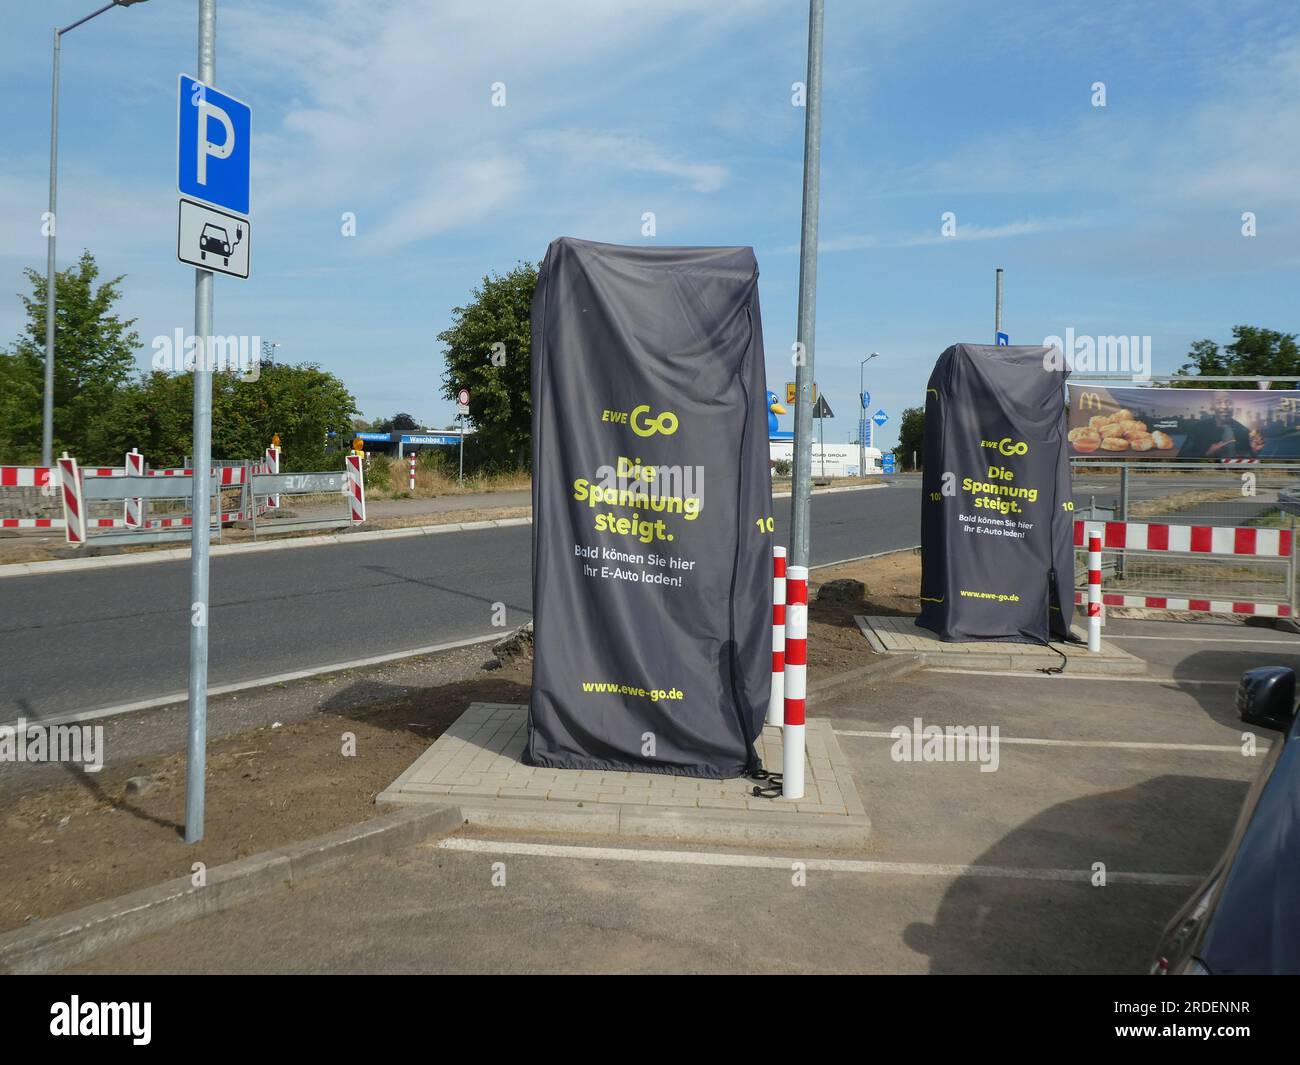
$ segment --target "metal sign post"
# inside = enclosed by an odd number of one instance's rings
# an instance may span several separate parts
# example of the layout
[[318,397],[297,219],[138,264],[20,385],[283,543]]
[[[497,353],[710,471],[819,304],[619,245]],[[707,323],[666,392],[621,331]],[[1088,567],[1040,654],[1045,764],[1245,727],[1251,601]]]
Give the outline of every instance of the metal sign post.
[[810,0],[809,19],[802,212],[795,386],[791,540],[788,557],[789,566],[806,568],[810,563],[812,388],[814,369],[817,253],[818,240],[824,0]]
[[463,486],[463,466],[464,450],[465,418],[468,413],[469,407],[470,394],[467,389],[461,388],[458,392],[458,418],[460,433],[459,460],[459,470],[458,483]]
[[[195,351],[193,407],[193,450],[190,640],[188,690],[186,818],[184,840],[188,843],[198,842],[203,838],[206,761],[211,455],[212,376],[208,338],[212,337],[213,275],[209,270],[195,269]],[[198,79],[209,84],[215,78],[215,0],[199,0]]]
[[995,295],[995,343],[1001,344],[1002,342],[999,338],[1003,331],[1002,327],[1003,317],[1003,297],[1004,275],[1003,268],[996,268]]

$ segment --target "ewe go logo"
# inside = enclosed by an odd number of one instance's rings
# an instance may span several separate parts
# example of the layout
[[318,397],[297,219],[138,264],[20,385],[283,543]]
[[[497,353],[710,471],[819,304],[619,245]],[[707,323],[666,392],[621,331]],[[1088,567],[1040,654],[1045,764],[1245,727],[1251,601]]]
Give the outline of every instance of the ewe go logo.
[[664,411],[656,416],[651,414],[651,407],[645,403],[634,408],[629,412],[606,409],[602,411],[601,421],[617,424],[628,424],[637,435],[643,437],[650,437],[658,434],[671,437],[679,427],[678,415],[670,411]]
[[1010,437],[1005,437],[998,441],[981,440],[981,447],[996,450],[1003,456],[1010,457],[1022,456],[1028,453],[1029,447],[1027,443],[1022,441],[1015,441]]

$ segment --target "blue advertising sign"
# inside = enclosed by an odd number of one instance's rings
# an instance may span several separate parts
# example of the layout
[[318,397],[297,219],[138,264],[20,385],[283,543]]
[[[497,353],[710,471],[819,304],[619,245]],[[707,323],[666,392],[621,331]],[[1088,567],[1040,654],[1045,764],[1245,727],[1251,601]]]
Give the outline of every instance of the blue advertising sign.
[[886,474],[892,474],[896,472],[896,461],[894,453],[890,452],[882,455],[882,472]]
[[878,409],[872,417],[872,421],[879,427],[882,427],[888,421],[888,417],[886,413],[883,409]]

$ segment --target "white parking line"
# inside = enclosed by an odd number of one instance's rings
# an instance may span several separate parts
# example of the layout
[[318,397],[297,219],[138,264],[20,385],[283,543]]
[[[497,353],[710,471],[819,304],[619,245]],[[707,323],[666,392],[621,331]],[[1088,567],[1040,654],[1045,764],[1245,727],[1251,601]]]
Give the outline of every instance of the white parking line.
[[[819,858],[797,858],[709,852],[649,850],[497,841],[455,837],[439,840],[437,847],[443,850],[490,854],[510,854],[540,857],[637,863],[790,870],[792,863],[798,860],[807,870],[867,874],[955,878],[961,877],[1091,883],[1094,873],[1089,869],[1020,868],[973,865],[918,863]],[[1199,885],[1205,877],[1193,875],[1106,871],[1106,883],[1188,887]]]
[[1239,682],[1235,680],[1209,680],[1093,674],[1072,674],[1068,672],[1057,674],[1031,673],[1025,672],[963,669],[951,667],[925,667],[926,672],[934,673],[992,677],[1006,677],[1055,681],[1118,682],[1131,683],[1166,684],[1176,688],[1192,685],[1203,686],[1225,686],[1236,687]]
[[[1046,739],[1042,738],[1014,738],[998,736],[998,743],[1040,746],[1113,749],[1157,750],[1207,752],[1225,752],[1242,755],[1241,745],[1222,745],[1154,742]],[[848,730],[834,729],[834,735],[860,738],[883,739],[897,739],[891,732],[860,730]],[[1256,747],[1261,755],[1267,753],[1268,746]]]
[[1195,637],[1191,638],[1167,636],[1107,633],[1107,640],[1145,640],[1166,641],[1184,643],[1235,643],[1257,645],[1273,645],[1291,646],[1300,653],[1300,642],[1283,638],[1274,639],[1266,638],[1229,638],[1225,637],[1207,638]]

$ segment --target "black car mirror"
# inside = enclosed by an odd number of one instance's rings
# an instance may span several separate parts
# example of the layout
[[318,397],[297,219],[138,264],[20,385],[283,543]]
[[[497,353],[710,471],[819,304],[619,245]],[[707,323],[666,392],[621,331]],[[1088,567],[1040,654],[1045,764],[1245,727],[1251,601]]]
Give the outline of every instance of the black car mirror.
[[1243,674],[1237,690],[1236,700],[1237,710],[1242,721],[1250,724],[1286,732],[1295,714],[1295,671],[1289,668],[1272,666],[1253,669]]

